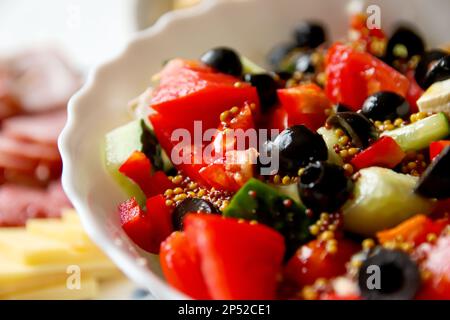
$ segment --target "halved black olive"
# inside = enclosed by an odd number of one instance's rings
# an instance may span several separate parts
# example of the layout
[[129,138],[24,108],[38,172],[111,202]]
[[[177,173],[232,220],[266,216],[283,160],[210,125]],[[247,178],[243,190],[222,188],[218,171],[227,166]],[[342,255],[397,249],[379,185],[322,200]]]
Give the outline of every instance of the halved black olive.
[[419,35],[409,27],[403,26],[399,26],[396,30],[391,37],[388,42],[386,52],[386,60],[390,65],[394,61],[400,59],[409,59],[416,55],[422,55],[425,50],[425,45],[423,40],[421,36]]
[[248,82],[257,89],[262,111],[266,111],[270,109],[274,105],[278,102],[277,91],[277,84],[275,80],[271,75],[266,73],[261,74],[245,74],[244,79],[247,83]]
[[341,103],[338,103],[336,106],[336,112],[351,112],[351,111],[350,107],[347,106]]
[[366,259],[359,270],[358,283],[361,295],[364,299],[373,300],[409,300],[414,298],[421,284],[421,280],[419,270],[417,264],[411,259],[407,253],[397,250],[389,250],[382,248],[376,248],[370,257]]
[[423,196],[428,198],[432,198],[443,199],[450,198],[450,147],[446,147],[432,162],[430,165],[422,175],[415,189],[415,192]]
[[313,49],[317,47],[326,41],[326,33],[323,26],[321,24],[313,22],[301,22],[296,28],[294,32],[294,37],[296,40],[298,47],[304,47]]
[[274,47],[269,53],[267,59],[269,63],[273,68],[277,70],[280,66],[284,58],[296,48],[296,44],[294,43],[283,43]]
[[291,72],[285,71],[279,70],[281,71],[271,72],[276,82],[277,86],[277,88],[282,89],[286,88],[286,84],[288,80],[292,78],[293,74]]
[[443,51],[438,49],[434,49],[426,52],[422,55],[420,60],[415,70],[415,79],[421,88],[426,89],[424,81],[427,73],[434,64],[435,63],[442,58],[448,55],[447,53]]
[[442,58],[435,63],[427,73],[425,77],[424,83],[424,87],[426,88],[430,87],[433,83],[446,80],[450,78],[450,55],[447,56],[443,58]]
[[311,162],[321,160],[325,161],[328,157],[327,147],[321,135],[308,129],[305,125],[297,125],[289,128],[280,133],[270,145],[270,153],[272,158],[278,156],[279,162],[279,172],[285,174],[297,174],[299,168],[305,166]]
[[351,139],[353,144],[358,148],[365,148],[369,146],[372,142],[378,138],[378,133],[375,127],[372,122],[363,115],[359,113],[351,112],[339,112],[327,119],[327,123],[331,125],[340,127],[349,135]]
[[218,213],[220,212],[213,204],[208,201],[198,198],[187,198],[179,203],[176,207],[172,215],[172,223],[175,230],[183,230],[183,220],[185,215],[189,213]]
[[217,47],[219,48],[214,48],[208,51],[201,56],[200,60],[207,65],[217,70],[217,71],[239,77],[241,76],[243,68],[239,55],[233,50],[229,48],[223,47]]
[[337,210],[345,203],[349,196],[353,185],[352,181],[348,179],[342,167],[332,164],[324,162],[315,162],[308,165],[300,177],[298,184],[299,195],[304,205],[318,214],[322,212],[333,212]]
[[405,98],[393,92],[385,91],[381,91],[383,92],[378,92],[368,97],[363,104],[361,111],[362,114],[369,118],[373,120],[378,120],[382,121],[387,120],[393,120],[397,118],[404,118],[409,115],[410,111],[410,106]]

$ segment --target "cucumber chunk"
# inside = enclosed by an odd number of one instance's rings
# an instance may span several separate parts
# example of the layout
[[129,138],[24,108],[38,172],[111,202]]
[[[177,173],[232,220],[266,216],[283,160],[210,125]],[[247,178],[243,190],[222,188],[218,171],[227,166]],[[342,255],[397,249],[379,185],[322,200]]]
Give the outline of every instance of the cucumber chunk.
[[263,68],[252,61],[246,57],[245,56],[241,56],[241,61],[243,68],[243,73],[246,74],[260,74],[268,72]]
[[339,142],[337,137],[333,130],[327,129],[324,127],[320,127],[317,131],[322,137],[324,140],[326,144],[328,151],[328,162],[338,165],[343,165],[344,163],[341,157],[335,152],[334,147]]
[[434,201],[427,199],[416,194],[414,191],[418,178],[408,175],[397,173],[389,169],[375,167],[371,167],[359,171],[360,176],[355,183],[354,192],[354,197],[345,204],[343,208],[344,222],[344,228],[348,231],[364,236],[373,236],[376,232],[394,227],[403,221],[417,214],[429,214],[433,207]]
[[143,132],[141,121],[134,121],[115,129],[107,134],[105,138],[105,164],[108,171],[115,180],[128,196],[134,196],[141,205],[145,202],[145,196],[140,188],[133,182],[119,172],[119,168],[128,158],[136,150],[142,151],[143,147],[141,139]]
[[390,136],[397,142],[404,151],[417,151],[428,147],[431,142],[441,140],[450,134],[450,129],[448,121],[444,113],[439,113],[403,127],[391,131],[387,131],[382,134],[382,136]]
[[271,184],[270,186],[276,189],[279,193],[288,197],[295,201],[295,202],[301,206],[303,206],[302,202],[299,195],[298,184],[296,183],[291,183],[293,184],[285,185],[279,185]]
[[143,194],[137,185],[119,172],[119,168],[128,158],[134,151],[140,151],[146,154],[151,161],[154,170],[169,170],[172,166],[171,162],[160,147],[152,130],[147,126],[143,120],[136,120],[113,130],[106,135],[105,140],[105,164],[108,171],[129,196],[135,196],[140,204],[145,198]]

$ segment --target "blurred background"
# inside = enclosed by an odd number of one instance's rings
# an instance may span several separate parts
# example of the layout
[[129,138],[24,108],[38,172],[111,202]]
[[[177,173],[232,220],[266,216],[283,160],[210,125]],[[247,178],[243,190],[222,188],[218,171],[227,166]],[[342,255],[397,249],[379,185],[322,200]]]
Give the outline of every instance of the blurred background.
[[150,295],[129,282],[89,239],[84,232],[77,215],[63,191],[60,182],[62,165],[57,146],[57,138],[66,121],[66,107],[69,98],[82,84],[90,69],[116,54],[133,34],[152,25],[161,15],[171,10],[177,10],[198,4],[201,0],[41,0],[37,1],[21,0],[0,0],[0,299],[150,299]]

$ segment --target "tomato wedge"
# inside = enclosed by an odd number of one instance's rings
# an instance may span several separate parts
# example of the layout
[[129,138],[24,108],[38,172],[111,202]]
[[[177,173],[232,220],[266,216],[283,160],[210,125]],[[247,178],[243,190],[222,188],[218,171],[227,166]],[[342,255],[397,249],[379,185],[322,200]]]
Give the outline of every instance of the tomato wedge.
[[375,57],[368,53],[359,51],[349,46],[344,45],[340,43],[337,43],[329,49],[326,59],[326,70],[327,80],[325,90],[328,97],[333,103],[341,103],[349,107],[354,111],[358,111],[361,107],[366,98],[370,95],[380,91],[392,91],[406,98],[409,87],[409,80],[397,71]]
[[358,170],[369,167],[374,166],[378,166],[388,168],[393,168],[399,164],[403,159],[406,155],[399,145],[393,138],[385,136],[376,141],[376,142],[358,154],[351,160],[351,164]]
[[430,272],[431,276],[425,280],[421,290],[416,299],[437,300],[450,300],[450,294],[450,235],[445,236],[441,236],[433,247],[429,249],[428,255],[425,261],[422,265],[426,270]]
[[364,13],[358,13],[351,16],[350,23],[350,29],[351,41],[356,43],[357,47],[362,47],[365,51],[370,53],[378,57],[384,54],[387,41],[387,37],[382,29],[374,28],[368,28],[367,23],[368,16]]
[[170,61],[160,74],[160,83],[153,93],[151,104],[152,109],[157,112],[150,116],[150,120],[153,125],[156,136],[164,149],[169,155],[175,143],[170,139],[174,129],[186,129],[194,138],[194,121],[200,121],[202,126],[201,133],[203,134],[205,130],[218,127],[220,113],[235,106],[242,106],[246,102],[255,104],[255,110],[259,110],[259,102],[256,89],[249,84],[242,82],[238,79],[228,75],[216,72],[212,69],[198,62],[175,59]]
[[260,224],[251,224],[247,222],[241,222],[237,219],[225,218],[214,215],[194,214],[186,216],[184,223],[186,235],[191,243],[197,247],[200,256],[202,272],[212,298],[217,299],[274,299],[276,294],[277,276],[280,271],[285,249],[283,237],[272,229]]
[[324,124],[327,117],[326,109],[327,111],[333,106],[320,87],[315,84],[305,84],[294,87],[285,89],[280,89],[277,91],[281,109],[285,110],[287,114],[287,118],[288,126],[298,125],[302,124],[314,131],[316,130]]
[[163,273],[168,283],[192,298],[205,300],[211,298],[209,293],[203,276],[201,270],[200,258],[197,250],[188,240],[184,232],[175,231],[161,244],[160,255],[160,261]]
[[344,274],[346,271],[346,264],[350,259],[353,254],[360,250],[359,246],[349,240],[339,239],[337,242],[337,253],[331,253],[326,251],[326,243],[318,240],[314,240],[300,247],[294,256],[289,260],[285,270],[285,275],[288,280],[293,282],[299,287],[312,284],[319,278],[329,279]]

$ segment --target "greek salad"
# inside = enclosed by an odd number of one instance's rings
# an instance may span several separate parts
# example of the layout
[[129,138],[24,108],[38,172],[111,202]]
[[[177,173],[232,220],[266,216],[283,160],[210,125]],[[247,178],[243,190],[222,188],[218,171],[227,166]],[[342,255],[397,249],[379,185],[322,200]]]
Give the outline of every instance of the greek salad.
[[261,67],[234,48],[218,47],[209,50],[196,60],[170,59],[154,77],[152,86],[127,106],[136,120],[110,131],[105,137],[105,164],[109,172],[131,197],[117,206],[123,230],[142,249],[159,256],[162,271],[168,283],[193,299],[323,299],[327,300],[394,299],[450,299],[450,57],[448,48],[429,48],[416,29],[400,25],[390,36],[380,29],[369,29],[364,13],[351,16],[348,38],[332,43],[323,24],[311,21],[301,22],[294,31],[291,42],[277,45],[267,56],[270,69]]

